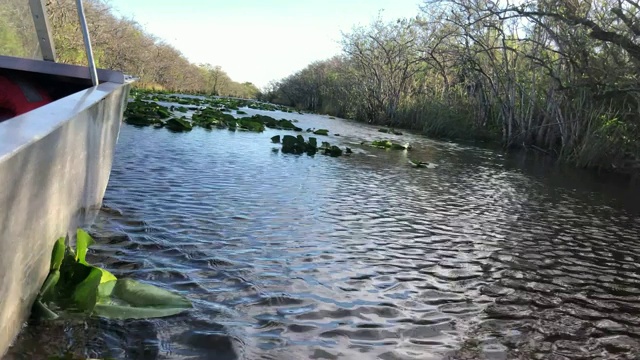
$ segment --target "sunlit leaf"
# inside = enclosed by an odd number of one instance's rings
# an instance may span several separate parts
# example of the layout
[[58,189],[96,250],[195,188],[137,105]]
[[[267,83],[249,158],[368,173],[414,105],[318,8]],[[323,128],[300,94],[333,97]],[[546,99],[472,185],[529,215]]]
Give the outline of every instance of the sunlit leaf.
[[112,293],[117,281],[117,279],[116,279],[109,281],[105,282],[101,282],[98,287],[98,297],[101,298],[105,298],[110,297]]
[[94,242],[90,235],[85,231],[81,229],[78,229],[76,239],[76,260],[84,265],[88,265],[86,261],[86,256],[89,246],[93,244]]
[[172,306],[186,308],[190,308],[191,304],[186,298],[163,289],[152,285],[143,283],[130,279],[119,279],[114,287],[112,295],[121,299],[134,306]]
[[158,287],[129,279],[118,279],[111,273],[104,269],[89,265],[86,261],[86,256],[89,246],[94,243],[88,233],[80,229],[77,233],[76,253],[69,247],[64,248],[64,238],[58,240],[52,253],[52,265],[60,269],[52,268],[42,287],[38,298],[32,308],[34,316],[44,319],[52,319],[58,317],[46,306],[51,302],[61,309],[63,314],[67,311],[74,311],[81,310],[93,315],[121,319],[138,319],[170,316],[186,311],[192,307],[191,302],[184,297]]
[[53,320],[58,318],[57,314],[51,310],[44,304],[39,300],[36,300],[32,308],[32,316],[35,318],[43,320]]
[[94,311],[95,315],[113,319],[143,319],[164,317],[176,315],[188,310],[184,308],[157,308],[151,307],[147,308],[139,307],[134,307],[118,305],[114,305],[96,304]]
[[100,316],[117,319],[140,319],[147,318],[164,317],[178,314],[188,310],[192,307],[190,301],[183,297],[158,287],[148,284],[141,283],[131,279],[120,279],[120,280],[103,283],[98,288],[98,292],[100,296],[94,310],[94,314]]
[[47,277],[40,291],[40,297],[45,301],[52,298],[54,294],[55,287],[60,279],[60,270],[52,270]]
[[65,255],[65,238],[61,236],[55,243],[52,252],[51,262],[50,269],[53,270],[59,270]]
[[102,276],[102,272],[99,268],[93,267],[92,268],[89,274],[81,283],[77,285],[73,293],[73,301],[79,309],[91,312],[95,306],[98,294],[98,287],[100,284],[100,280]]
[[102,273],[100,284],[101,282],[101,284],[117,280],[117,279],[113,274],[106,270],[102,268],[99,268],[99,269]]

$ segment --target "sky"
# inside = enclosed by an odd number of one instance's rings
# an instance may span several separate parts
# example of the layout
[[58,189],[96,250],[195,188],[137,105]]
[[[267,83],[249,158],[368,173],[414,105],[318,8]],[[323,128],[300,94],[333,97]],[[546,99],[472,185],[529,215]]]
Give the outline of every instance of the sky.
[[109,0],[117,15],[132,18],[142,25],[146,30],[169,43],[180,51],[192,62],[220,65],[234,81],[243,82],[250,81],[262,89],[270,80],[277,80],[294,73],[314,61],[326,59],[341,52],[341,32],[349,32],[354,25],[367,25],[380,14],[386,20],[417,16],[422,0],[170,0]]

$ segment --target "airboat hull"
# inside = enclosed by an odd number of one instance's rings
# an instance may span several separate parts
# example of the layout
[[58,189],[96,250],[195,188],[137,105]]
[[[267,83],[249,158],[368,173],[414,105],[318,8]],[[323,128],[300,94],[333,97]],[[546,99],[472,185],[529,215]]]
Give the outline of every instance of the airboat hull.
[[99,71],[100,84],[92,87],[86,67],[0,56],[0,71],[45,78],[69,89],[69,94],[38,108],[0,123],[0,358],[21,330],[29,315],[31,306],[49,271],[51,251],[56,238],[75,233],[76,227],[89,225],[100,208],[110,175],[115,148],[130,86],[122,74],[110,71]]

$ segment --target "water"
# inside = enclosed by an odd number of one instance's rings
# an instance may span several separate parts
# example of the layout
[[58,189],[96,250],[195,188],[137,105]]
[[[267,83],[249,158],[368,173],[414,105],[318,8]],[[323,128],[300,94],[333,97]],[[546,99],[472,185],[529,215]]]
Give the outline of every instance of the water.
[[[554,166],[531,156],[508,156],[496,151],[429,140],[411,135],[398,136],[381,134],[374,128],[321,116],[262,112],[270,116],[300,119],[299,127],[329,128],[332,136],[317,138],[354,148],[353,156],[337,158],[284,155],[273,150],[269,137],[287,132],[268,130],[261,134],[198,129],[186,134],[123,125],[104,207],[92,231],[97,240],[89,260],[110,270],[117,276],[127,276],[180,292],[194,301],[194,311],[170,318],[146,321],[109,321],[101,319],[28,325],[6,359],[35,359],[68,353],[78,357],[147,359],[563,359],[631,359],[640,357],[640,289],[638,197],[621,183],[605,181],[581,171]],[[410,158],[431,163],[428,169],[415,169],[407,164],[407,153],[362,147],[360,141],[386,137],[413,143]]]

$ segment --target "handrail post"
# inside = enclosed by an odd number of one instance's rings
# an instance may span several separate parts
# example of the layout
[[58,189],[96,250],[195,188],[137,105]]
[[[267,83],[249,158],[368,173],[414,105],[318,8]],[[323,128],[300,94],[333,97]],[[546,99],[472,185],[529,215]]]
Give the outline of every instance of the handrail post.
[[76,0],[78,15],[83,36],[86,54],[88,60],[91,79],[94,87],[98,85],[98,81],[97,70],[95,64],[88,28],[84,12],[82,0]]
[[43,59],[44,60],[54,62],[56,61],[56,53],[52,35],[51,35],[46,8],[43,0],[29,0],[29,4],[33,19],[35,28]]

